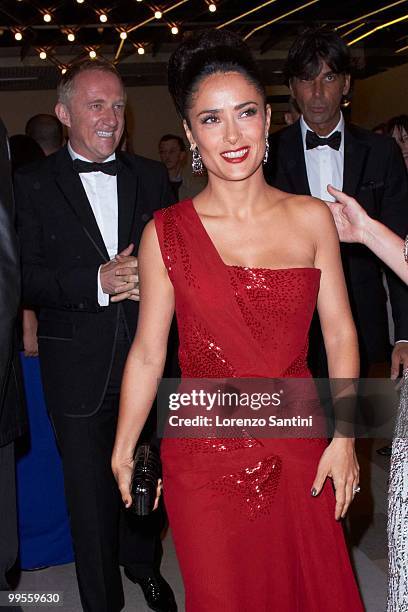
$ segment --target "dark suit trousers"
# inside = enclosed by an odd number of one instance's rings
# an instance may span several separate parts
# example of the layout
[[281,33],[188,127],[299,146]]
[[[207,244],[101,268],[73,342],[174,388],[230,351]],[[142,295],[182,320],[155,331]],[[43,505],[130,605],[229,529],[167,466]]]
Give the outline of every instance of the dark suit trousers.
[[16,562],[18,550],[17,521],[16,498],[15,473],[14,442],[10,442],[0,448],[0,590],[7,590],[10,588],[6,578],[7,571],[11,569]]
[[118,411],[120,384],[129,344],[123,328],[119,332],[118,344],[105,400],[96,414],[88,417],[70,417],[55,414],[51,415],[62,454],[66,494],[70,517],[78,581],[82,605],[85,612],[117,612],[124,606],[124,599],[119,565],[130,567],[136,575],[142,576],[150,574],[153,566],[158,566],[161,553],[159,515],[155,514],[145,518],[134,517],[125,511],[111,469],[111,456],[114,442]]

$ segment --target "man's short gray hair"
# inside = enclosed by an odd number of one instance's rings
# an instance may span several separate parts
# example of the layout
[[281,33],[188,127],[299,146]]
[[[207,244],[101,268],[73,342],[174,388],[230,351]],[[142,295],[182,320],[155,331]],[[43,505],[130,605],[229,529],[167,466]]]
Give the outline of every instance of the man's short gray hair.
[[85,59],[72,65],[63,76],[60,81],[57,88],[57,96],[58,102],[67,105],[73,92],[75,77],[81,73],[87,71],[97,71],[109,73],[115,75],[124,89],[124,84],[121,76],[115,67],[108,61],[100,59]]

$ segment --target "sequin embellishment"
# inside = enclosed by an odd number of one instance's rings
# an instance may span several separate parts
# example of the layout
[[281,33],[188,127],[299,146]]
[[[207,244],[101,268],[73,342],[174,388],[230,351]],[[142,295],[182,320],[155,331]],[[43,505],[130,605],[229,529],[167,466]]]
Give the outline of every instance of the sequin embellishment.
[[252,467],[247,467],[234,474],[230,474],[222,477],[210,483],[210,487],[216,490],[217,494],[229,497],[230,502],[235,504],[238,510],[243,511],[249,520],[254,520],[263,514],[267,514],[273,502],[279,482],[282,465],[282,459],[278,456],[271,456],[259,461]]
[[179,216],[177,205],[173,205],[161,211],[163,222],[163,239],[164,259],[166,267],[171,278],[174,266],[176,266],[179,254],[183,268],[185,280],[190,287],[199,288],[199,284],[196,275],[193,273],[192,268],[190,255],[185,243],[184,239],[177,222],[177,216]]
[[257,440],[248,436],[248,438],[194,438],[188,439],[186,438],[181,440],[182,445],[185,452],[193,454],[202,453],[220,453],[241,450],[247,448],[252,448],[257,446],[261,446],[260,442]]
[[183,373],[183,377],[198,378],[213,378],[236,377],[237,373],[233,366],[226,357],[222,348],[217,342],[215,338],[211,336],[204,326],[195,320],[184,320],[179,323],[181,343],[179,355],[181,369]]

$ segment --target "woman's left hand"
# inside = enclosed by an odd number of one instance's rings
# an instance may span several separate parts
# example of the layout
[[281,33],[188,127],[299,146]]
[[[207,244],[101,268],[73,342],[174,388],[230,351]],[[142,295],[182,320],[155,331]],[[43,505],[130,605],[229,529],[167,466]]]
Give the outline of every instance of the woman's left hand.
[[335,491],[336,502],[335,513],[335,519],[344,518],[353,499],[356,491],[359,485],[359,467],[355,451],[354,440],[349,438],[334,438],[322,454],[312,488],[312,495],[317,496],[321,491],[328,476],[332,479]]

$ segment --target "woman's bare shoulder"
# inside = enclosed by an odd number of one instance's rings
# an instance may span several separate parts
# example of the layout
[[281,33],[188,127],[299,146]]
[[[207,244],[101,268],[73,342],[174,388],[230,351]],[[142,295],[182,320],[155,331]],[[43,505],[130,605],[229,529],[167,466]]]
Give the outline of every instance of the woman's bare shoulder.
[[299,221],[327,226],[328,224],[333,227],[333,222],[332,215],[326,203],[319,199],[306,195],[298,195],[287,193],[280,191],[278,196],[280,205],[284,208],[288,215],[292,216]]

